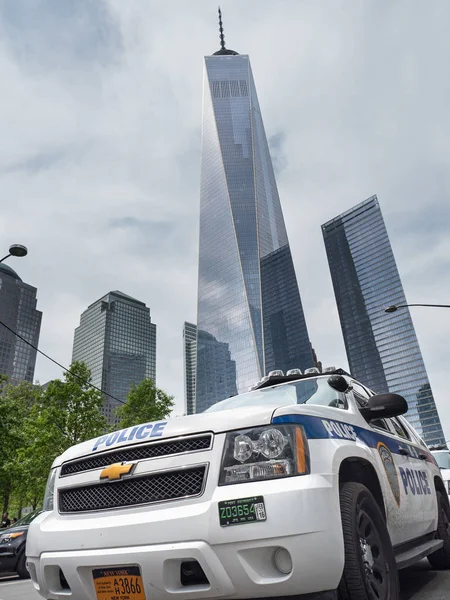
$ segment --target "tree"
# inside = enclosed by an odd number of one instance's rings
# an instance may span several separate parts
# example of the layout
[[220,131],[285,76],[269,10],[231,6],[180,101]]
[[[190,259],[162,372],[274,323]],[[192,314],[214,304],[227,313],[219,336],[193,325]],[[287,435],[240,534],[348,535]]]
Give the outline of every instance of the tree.
[[116,409],[115,414],[119,420],[119,428],[127,428],[142,423],[165,419],[169,416],[174,405],[173,398],[160,389],[156,387],[152,379],[145,379],[137,385],[133,385],[127,397],[127,402]]
[[3,511],[7,510],[11,494],[13,493],[20,496],[22,488],[26,485],[26,478],[23,473],[19,456],[20,452],[28,443],[25,425],[34,406],[41,401],[43,392],[42,388],[27,382],[21,382],[16,385],[7,383],[5,376],[0,376],[0,492],[2,497]]
[[91,376],[90,371],[84,363],[73,362],[68,372],[64,373],[64,381],[58,380],[52,381],[32,408],[25,424],[25,432],[28,443],[19,450],[19,458],[23,476],[27,481],[27,497],[34,506],[42,499],[48,474],[54,459],[71,446],[103,434],[107,425],[106,418],[99,412],[103,402],[102,394],[90,386]]

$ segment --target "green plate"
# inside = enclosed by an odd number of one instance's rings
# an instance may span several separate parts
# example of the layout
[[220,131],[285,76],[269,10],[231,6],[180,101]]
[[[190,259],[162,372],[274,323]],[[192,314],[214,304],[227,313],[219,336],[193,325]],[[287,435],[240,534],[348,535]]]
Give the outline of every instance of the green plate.
[[219,522],[222,527],[234,525],[265,521],[266,515],[265,505],[263,496],[257,496],[218,502],[219,512]]

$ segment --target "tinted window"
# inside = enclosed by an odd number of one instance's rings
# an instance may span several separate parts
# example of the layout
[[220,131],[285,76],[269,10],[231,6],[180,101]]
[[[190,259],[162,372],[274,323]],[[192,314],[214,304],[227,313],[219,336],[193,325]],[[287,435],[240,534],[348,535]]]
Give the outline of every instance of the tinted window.
[[410,437],[407,431],[403,426],[398,419],[394,418],[393,417],[390,421],[394,429],[395,429],[396,435],[405,439],[410,439]]
[[403,418],[399,418],[398,420],[399,420],[410,435],[411,440],[415,443],[424,447],[428,449],[427,445],[410,424],[407,420]]
[[375,419],[370,421],[370,425],[373,427],[384,429],[390,433],[392,433],[385,419]]
[[366,399],[370,398],[368,393],[364,387],[358,383],[352,380],[351,384],[354,392],[358,394],[361,397]]

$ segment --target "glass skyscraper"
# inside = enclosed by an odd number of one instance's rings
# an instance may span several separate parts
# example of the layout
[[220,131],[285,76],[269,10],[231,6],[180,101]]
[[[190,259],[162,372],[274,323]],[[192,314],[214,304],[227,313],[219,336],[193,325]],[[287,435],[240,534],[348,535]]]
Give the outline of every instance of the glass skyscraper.
[[306,368],[313,365],[311,348],[270,155],[249,58],[226,49],[223,42],[221,50],[205,58],[204,67],[199,259],[196,412],[201,412],[214,403],[239,392],[246,391],[264,375],[274,369]]
[[443,432],[409,310],[405,308],[391,314],[385,313],[384,309],[390,305],[406,304],[406,299],[377,197],[373,196],[321,226],[322,230],[349,364],[352,375],[373,390],[380,393],[389,392],[401,394],[408,401],[409,407],[407,418],[428,444],[444,443]]
[[[156,325],[152,323],[149,308],[143,303],[118,291],[113,291],[96,301],[82,313],[79,326],[75,330],[72,360],[86,363],[92,374],[92,383],[108,394],[122,401],[126,401],[127,395],[132,385],[140,383],[143,379],[150,378],[156,380]],[[110,422],[114,422],[114,410],[120,403],[105,395],[103,412]]]
[[183,329],[183,351],[184,373],[184,380],[185,402],[186,414],[190,415],[195,413],[195,390],[196,368],[197,340],[197,326],[191,323],[185,322]]
[[[0,263],[0,320],[12,330],[36,347],[38,346],[41,325],[42,313],[36,309],[37,301],[37,289],[25,283],[14,270],[4,263]],[[33,383],[36,359],[36,350],[0,324],[0,374],[7,375],[11,383],[16,384],[22,381]]]

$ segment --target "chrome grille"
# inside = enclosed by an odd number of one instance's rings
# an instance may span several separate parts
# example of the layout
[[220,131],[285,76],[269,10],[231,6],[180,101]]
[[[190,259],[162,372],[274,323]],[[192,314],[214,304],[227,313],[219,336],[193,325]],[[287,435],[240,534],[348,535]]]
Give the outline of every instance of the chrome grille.
[[165,442],[154,442],[150,444],[128,447],[107,453],[97,454],[87,458],[69,462],[63,464],[60,476],[70,475],[98,468],[102,468],[111,464],[118,462],[127,462],[172,455],[188,452],[194,452],[204,450],[209,450],[211,447],[212,435],[206,435],[188,438],[183,438]]
[[61,513],[93,511],[110,509],[172,500],[200,495],[203,490],[206,473],[206,466],[203,465],[181,470],[160,472],[145,476],[126,479],[116,482],[108,482],[59,490],[59,509]]

